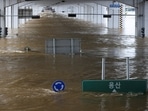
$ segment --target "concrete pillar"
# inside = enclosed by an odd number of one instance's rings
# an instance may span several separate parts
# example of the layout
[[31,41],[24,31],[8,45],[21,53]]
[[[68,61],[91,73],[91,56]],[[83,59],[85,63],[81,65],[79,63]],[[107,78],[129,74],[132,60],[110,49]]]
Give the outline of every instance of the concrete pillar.
[[105,18],[103,18],[103,15],[109,13],[107,11],[107,7],[103,6],[101,6],[101,19],[102,17],[101,21],[100,21],[102,26],[107,27],[108,27],[108,20]]
[[119,28],[119,17],[118,13],[119,15],[119,10],[117,9],[113,10],[115,9],[111,10],[110,9],[108,14],[112,15],[111,18],[108,18],[108,27],[111,28]]
[[106,14],[107,12],[106,7],[103,6],[96,3],[95,10],[94,14],[95,13],[96,14],[95,17],[95,23],[97,24],[99,24],[102,25],[107,23],[105,21],[107,20],[103,19],[103,14]]
[[14,16],[15,18],[14,10],[14,6],[12,4],[11,9],[11,29],[15,28],[14,27]]
[[86,4],[86,14],[87,18],[86,21],[93,22],[94,22],[94,6],[93,6],[90,4]]
[[13,32],[17,33],[15,29],[19,28],[18,27],[18,7],[16,8],[14,8],[18,5],[10,5],[12,6],[7,6],[6,9],[6,17],[5,15],[6,22],[6,27],[9,27],[7,28],[12,30],[8,30],[12,33],[15,33]]
[[135,33],[136,31],[136,36],[139,37],[143,37],[141,29],[144,28],[144,34],[145,32],[144,37],[148,37],[148,12],[147,14],[148,7],[148,1],[143,1],[139,3],[136,3],[136,9],[135,7],[136,11],[136,26],[135,31],[136,29]]
[[145,36],[148,37],[148,12],[147,14],[148,6],[148,1],[146,1],[145,4],[145,9],[144,14],[145,12],[145,18],[144,20],[145,24],[144,22],[145,27],[144,25],[145,29]]
[[144,2],[140,2],[142,3],[137,3],[136,10],[136,30],[135,33],[136,31],[136,36],[141,36],[141,28],[144,27]]
[[103,18],[103,14],[107,14],[107,11],[105,6],[100,5],[96,3],[86,3],[88,4],[83,4],[79,5],[81,6],[81,12],[80,10],[81,15],[81,19],[85,21],[89,21],[96,24],[99,24],[106,27],[107,25],[107,20]]
[[93,9],[90,5],[86,5],[87,10],[86,8],[87,12],[87,21],[90,21],[91,23],[93,14]]
[[84,21],[87,21],[87,5],[84,5],[84,12],[82,13],[86,14],[84,16]]
[[98,4],[94,3],[87,3],[88,8],[87,6],[88,10],[87,8],[88,12],[86,13],[88,13],[89,21],[96,24],[97,23],[98,15]]
[[99,19],[98,15],[99,17],[98,13],[99,15],[98,10],[98,6],[99,8],[98,4],[94,4],[94,14],[97,14],[95,15],[94,16],[94,23],[97,24],[98,24],[98,17]]
[[1,37],[5,37],[6,36],[5,33],[6,22],[5,15],[6,10],[5,9],[5,0],[1,0],[0,7],[0,16],[1,14],[0,19],[0,27],[2,28]]
[[11,28],[18,28],[18,9],[17,5],[11,5],[13,6],[6,7],[6,17],[5,15],[6,23],[6,27]]
[[121,7],[119,8],[109,8],[108,14],[112,15],[111,18],[108,19],[108,27],[111,28],[122,28],[120,29],[124,28],[125,18],[123,15],[125,11],[124,9],[125,5],[121,4]]
[[103,13],[107,13],[106,12],[105,8],[106,9],[105,7],[100,5],[97,3],[87,3],[87,7],[85,8],[87,8],[87,12],[85,13],[89,14],[87,16],[87,20],[93,23],[98,24],[104,24],[103,17]]
[[78,18],[81,19],[85,18],[84,17],[84,15],[82,14],[84,11],[84,6],[79,4],[79,14],[80,14]]
[[15,4],[17,5],[13,5],[11,6],[12,14],[12,28],[18,28],[19,27],[18,14],[18,10],[19,4]]
[[41,13],[42,9],[40,6],[36,5],[34,5],[33,7],[32,5],[33,11],[33,15],[39,15],[37,14]]
[[11,28],[11,7],[6,7],[6,12],[5,16],[6,22],[6,27]]
[[99,5],[98,6],[98,24],[99,24],[103,25],[103,21],[106,21],[106,19],[103,19],[103,14],[106,14],[106,12],[103,12],[103,6]]
[[[81,12],[81,5],[78,4],[78,14],[82,13]],[[81,15],[77,15],[77,18],[80,19],[81,19]]]
[[79,4],[80,9],[79,7],[79,12],[80,16],[79,14],[79,19],[84,20],[84,19],[86,15],[84,15],[85,5],[83,4]]

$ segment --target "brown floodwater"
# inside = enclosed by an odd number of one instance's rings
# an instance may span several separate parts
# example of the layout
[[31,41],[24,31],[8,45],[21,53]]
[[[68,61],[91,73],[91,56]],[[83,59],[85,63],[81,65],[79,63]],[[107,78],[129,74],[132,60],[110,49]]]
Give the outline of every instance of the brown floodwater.
[[[126,79],[126,65],[125,61],[126,57],[130,57],[130,79],[148,79],[148,38],[136,37],[132,35],[126,35],[122,33],[122,30],[111,29],[103,28],[98,25],[94,25],[90,23],[81,21],[74,19],[65,18],[61,16],[56,15],[52,17],[44,17],[40,19],[29,20],[26,24],[21,25],[19,29],[17,34],[11,34],[5,38],[0,38],[0,111],[148,111],[148,99],[147,94],[117,94],[95,93],[90,93],[82,92],[82,80],[89,79],[93,79],[97,80],[101,79],[101,63],[102,57],[106,57],[106,79]],[[81,39],[81,46],[82,50],[80,55],[76,55],[72,56],[59,54],[54,56],[49,54],[45,54],[45,41],[52,38],[77,38]],[[52,90],[52,83],[57,80],[63,80],[66,86],[64,91],[57,93]],[[30,47],[32,51],[24,51],[24,47]]]

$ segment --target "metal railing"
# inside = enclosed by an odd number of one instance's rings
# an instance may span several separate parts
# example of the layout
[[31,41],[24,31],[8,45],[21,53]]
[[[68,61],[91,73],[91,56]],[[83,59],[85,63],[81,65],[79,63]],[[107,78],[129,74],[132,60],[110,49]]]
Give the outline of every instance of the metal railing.
[[[129,80],[130,79],[129,68],[129,57],[127,57],[126,60],[126,79]],[[105,80],[105,60],[106,62],[105,58],[102,58],[102,78],[101,76],[102,80]]]

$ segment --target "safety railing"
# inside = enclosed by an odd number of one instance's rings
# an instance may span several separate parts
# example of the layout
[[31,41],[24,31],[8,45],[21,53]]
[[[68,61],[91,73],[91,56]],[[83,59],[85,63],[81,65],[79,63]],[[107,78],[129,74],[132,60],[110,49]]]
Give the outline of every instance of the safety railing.
[[[127,57],[126,60],[126,78],[127,80],[130,79],[129,68],[129,57]],[[106,59],[104,58],[102,58],[102,77],[101,75],[102,80],[105,80],[105,71],[106,67],[105,69],[105,63]]]

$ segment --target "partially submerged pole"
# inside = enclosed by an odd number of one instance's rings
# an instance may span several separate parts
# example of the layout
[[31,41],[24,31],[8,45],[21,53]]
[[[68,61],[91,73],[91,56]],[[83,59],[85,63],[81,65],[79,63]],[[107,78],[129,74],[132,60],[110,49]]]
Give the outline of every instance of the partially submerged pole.
[[129,80],[130,77],[129,72],[129,57],[127,57],[126,60],[126,76],[127,78],[125,79]]
[[102,58],[102,80],[106,79],[105,78],[105,58]]

